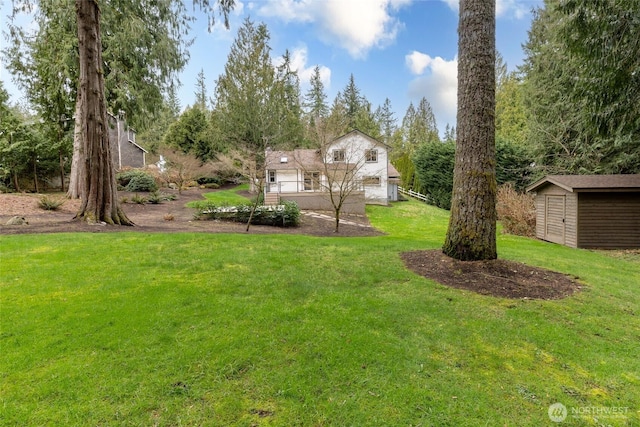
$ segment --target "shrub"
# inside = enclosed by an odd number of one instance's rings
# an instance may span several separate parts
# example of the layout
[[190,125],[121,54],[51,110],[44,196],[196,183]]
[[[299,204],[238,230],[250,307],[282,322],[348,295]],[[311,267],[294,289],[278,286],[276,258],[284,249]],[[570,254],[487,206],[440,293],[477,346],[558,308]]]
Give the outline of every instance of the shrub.
[[502,223],[504,233],[530,237],[535,237],[535,230],[536,222],[534,198],[531,194],[519,193],[512,184],[505,184],[498,188],[497,195],[497,208],[498,218]]
[[153,204],[159,204],[165,201],[171,201],[176,199],[178,197],[174,194],[169,194],[157,191],[152,191],[148,196],[146,200],[148,203]]
[[[251,224],[256,225],[265,225],[287,227],[298,226],[300,221],[300,210],[298,206],[295,202],[285,201],[281,205],[275,206],[258,206],[252,216]],[[225,220],[243,223],[247,223],[251,214],[252,204],[242,204],[235,206],[226,206],[204,201],[197,204],[195,218],[203,220]]]
[[526,146],[520,145],[501,138],[496,138],[496,178],[499,185],[509,183],[513,184],[516,191],[523,192],[530,182],[533,171],[532,165],[534,161],[534,157],[530,151]]
[[131,202],[133,203],[140,204],[144,204],[148,202],[147,198],[140,196],[137,194],[135,194],[135,195],[131,197]]
[[141,170],[129,170],[117,174],[116,178],[119,186],[130,192],[152,192],[159,189],[153,176],[146,172]]
[[42,196],[39,201],[38,204],[41,209],[45,210],[54,211],[64,204],[65,201],[61,199],[54,199],[47,196]]
[[[202,176],[198,178],[197,177],[196,181],[198,185],[205,186],[210,184],[214,184],[218,186],[219,187],[222,183],[221,179],[217,177],[211,176]],[[218,187],[214,187],[212,188],[216,188]]]
[[147,202],[151,204],[159,204],[163,201],[163,197],[158,191],[154,191],[150,193],[149,194],[147,198]]
[[455,155],[455,144],[451,142],[439,143],[441,142],[431,142],[420,145],[413,157],[413,161],[415,165],[415,173],[421,189],[429,195],[429,203],[441,208],[449,210],[451,207],[451,195],[453,187],[453,175]]
[[[451,196],[453,188],[453,180],[455,157],[455,144],[451,142],[433,142],[420,145],[413,157],[415,172],[421,192],[429,194],[429,203],[444,209],[450,210],[451,204]],[[533,158],[530,152],[526,147],[501,139],[496,139],[496,179],[498,185],[511,183],[517,191],[523,191],[531,179]]]

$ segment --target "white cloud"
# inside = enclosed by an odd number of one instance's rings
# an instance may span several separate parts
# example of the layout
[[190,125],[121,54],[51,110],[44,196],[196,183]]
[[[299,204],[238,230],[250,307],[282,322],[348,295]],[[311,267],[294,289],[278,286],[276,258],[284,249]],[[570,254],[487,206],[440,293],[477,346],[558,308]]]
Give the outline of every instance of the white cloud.
[[375,47],[380,48],[387,46],[394,41],[403,24],[391,14],[403,6],[410,4],[414,0],[272,0],[264,3],[258,10],[261,15],[269,17],[276,17],[286,22],[314,23],[319,36],[325,43],[337,45],[347,50],[353,58],[364,58],[369,50]]
[[414,51],[411,55],[407,55],[407,66],[410,68],[416,64],[408,62],[410,57],[419,58],[428,58],[427,64],[422,70],[425,74],[416,78],[409,83],[408,94],[410,99],[416,104],[424,96],[430,103],[435,115],[439,129],[442,131],[447,123],[455,125],[456,121],[457,103],[457,66],[458,62],[457,58],[448,61],[440,57],[431,58],[429,55],[423,54]]
[[[496,16],[500,17],[513,15],[517,19],[522,19],[528,14],[531,7],[530,2],[523,2],[520,0],[496,0]],[[459,7],[459,0],[442,0],[453,10],[458,11]]]
[[432,62],[432,58],[428,55],[414,50],[411,54],[405,56],[405,60],[406,64],[414,75],[421,75],[424,71]]
[[[315,64],[307,66],[308,56],[308,50],[306,46],[300,46],[290,51],[291,69],[297,72],[302,87],[309,86],[310,79],[314,72]],[[329,89],[331,81],[331,70],[327,67],[319,64],[321,81],[324,83],[325,89]],[[274,66],[279,66],[282,62],[282,57],[277,57],[274,61]]]

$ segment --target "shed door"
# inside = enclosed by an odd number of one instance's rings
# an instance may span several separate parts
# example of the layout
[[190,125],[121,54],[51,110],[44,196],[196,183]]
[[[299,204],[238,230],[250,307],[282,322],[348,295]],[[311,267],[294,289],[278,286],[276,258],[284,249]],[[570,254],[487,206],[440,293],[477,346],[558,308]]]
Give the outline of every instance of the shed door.
[[566,205],[565,196],[561,195],[548,195],[546,196],[545,229],[545,240],[560,244],[565,244],[565,213]]

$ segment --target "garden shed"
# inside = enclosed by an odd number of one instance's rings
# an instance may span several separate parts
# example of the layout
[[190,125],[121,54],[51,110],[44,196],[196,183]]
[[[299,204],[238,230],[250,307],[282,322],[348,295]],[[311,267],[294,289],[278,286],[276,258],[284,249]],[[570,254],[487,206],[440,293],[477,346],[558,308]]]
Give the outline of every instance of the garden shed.
[[540,239],[576,248],[628,249],[633,248],[640,248],[640,173],[626,175],[549,175],[529,186],[526,191],[535,193],[536,217],[536,236]]

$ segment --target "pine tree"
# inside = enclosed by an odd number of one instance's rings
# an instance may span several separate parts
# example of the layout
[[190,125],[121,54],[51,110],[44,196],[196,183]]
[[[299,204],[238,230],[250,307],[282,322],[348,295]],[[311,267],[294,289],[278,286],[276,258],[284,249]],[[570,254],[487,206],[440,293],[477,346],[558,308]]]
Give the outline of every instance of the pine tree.
[[329,109],[326,100],[327,96],[325,92],[325,88],[321,78],[320,70],[320,66],[315,66],[310,81],[310,87],[304,98],[304,106],[309,120],[313,120],[316,122],[320,119],[324,118],[328,115]]
[[205,78],[204,71],[202,68],[198,75],[196,81],[195,101],[194,106],[200,108],[203,112],[207,110],[207,106],[206,83]]
[[347,119],[348,127],[352,129],[356,128],[356,117],[359,111],[364,105],[364,100],[359,89],[356,85],[354,75],[351,73],[348,83],[342,92],[342,100],[344,104],[344,108]]
[[377,109],[375,115],[379,123],[381,134],[381,138],[384,143],[388,145],[392,145],[393,136],[397,128],[395,114],[392,108],[390,99],[386,97],[384,104]]

